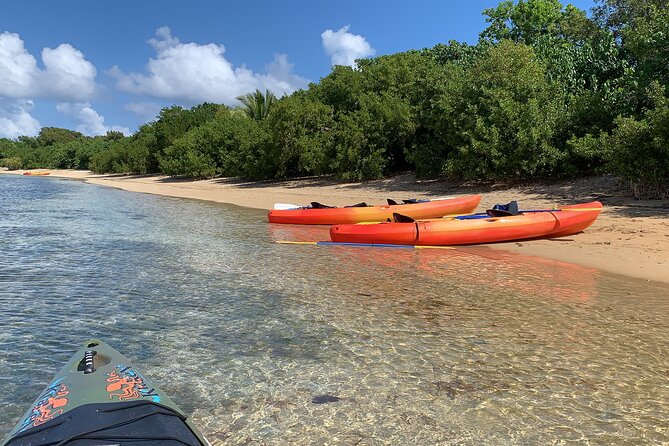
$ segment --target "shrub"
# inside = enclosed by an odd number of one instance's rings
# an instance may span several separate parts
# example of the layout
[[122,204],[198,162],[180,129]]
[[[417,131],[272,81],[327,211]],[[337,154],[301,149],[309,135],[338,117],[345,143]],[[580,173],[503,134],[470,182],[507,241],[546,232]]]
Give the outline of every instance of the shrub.
[[333,131],[335,124],[332,107],[316,100],[299,95],[283,98],[275,104],[272,114],[266,119],[270,138],[269,152],[274,159],[277,177],[286,177],[302,175],[316,175],[328,172],[334,149]]
[[336,133],[336,152],[335,167],[341,179],[354,181],[380,178],[386,173],[406,166],[405,155],[415,130],[415,126],[409,104],[405,101],[388,93],[382,94],[367,93],[359,99],[360,108],[355,112],[341,116]]
[[20,157],[9,157],[11,158],[7,158],[0,160],[0,164],[4,167],[6,167],[10,170],[17,170],[22,168],[22,161]]
[[669,194],[669,100],[664,94],[664,90],[655,83],[650,94],[654,101],[653,106],[645,111],[640,119],[629,117],[618,117],[615,121],[615,126],[610,136],[606,135],[602,136],[603,143],[606,147],[608,159],[608,169],[613,173],[628,181],[634,193],[638,197],[648,194],[655,197],[661,197]]
[[273,176],[274,171],[271,167],[272,163],[263,156],[267,138],[261,123],[246,116],[232,113],[222,113],[213,120],[191,130],[165,149],[165,153],[160,159],[160,168],[169,175],[184,175],[201,178],[209,178],[219,174],[230,176],[244,176],[256,178],[263,178]]
[[503,40],[499,45],[490,48],[486,56],[480,58],[471,66],[446,64],[445,73],[439,73],[440,93],[434,98],[426,123],[432,136],[417,146],[411,153],[419,176],[443,176],[462,179],[526,178],[554,174],[566,155],[556,148],[553,141],[563,104],[558,86],[547,79],[544,66],[537,61],[531,47]]

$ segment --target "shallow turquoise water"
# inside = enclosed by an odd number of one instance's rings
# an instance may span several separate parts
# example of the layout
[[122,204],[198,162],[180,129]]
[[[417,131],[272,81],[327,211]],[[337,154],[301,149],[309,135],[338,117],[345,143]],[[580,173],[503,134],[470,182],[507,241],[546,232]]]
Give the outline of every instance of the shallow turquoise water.
[[[2,175],[0,179],[0,434],[4,435],[83,340],[99,336],[126,355],[180,404],[214,444],[359,444],[655,444],[669,441],[669,286],[613,276],[594,269],[482,248],[447,250],[410,250],[276,245],[278,239],[325,239],[324,229],[268,225],[263,211],[132,193],[53,178],[30,178]],[[326,394],[341,400],[317,405],[313,399]]]

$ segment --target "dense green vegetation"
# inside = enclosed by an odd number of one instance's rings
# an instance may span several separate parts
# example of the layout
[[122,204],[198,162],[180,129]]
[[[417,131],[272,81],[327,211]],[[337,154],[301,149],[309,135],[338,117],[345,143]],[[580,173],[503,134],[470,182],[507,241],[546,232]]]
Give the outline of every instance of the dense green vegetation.
[[0,165],[13,169],[53,168],[74,169],[88,169],[91,157],[98,153],[108,151],[115,143],[126,139],[121,132],[109,132],[106,136],[86,137],[78,132],[59,128],[43,127],[37,137],[19,137],[16,141],[0,138]]
[[159,173],[205,178],[221,175],[258,179],[334,174],[344,180],[366,180],[412,170],[419,176],[482,181],[506,179],[553,178],[607,172],[626,180],[636,194],[666,195],[669,187],[669,0],[599,0],[590,17],[583,11],[555,0],[508,0],[483,11],[488,23],[475,46],[453,41],[430,48],[359,61],[357,69],[337,65],[321,81],[282,99],[258,90],[240,97],[238,108],[206,103],[187,110],[177,106],[163,109],[157,119],[128,137],[113,132],[103,137],[90,138],[65,129],[44,128],[36,138],[22,137],[15,141],[0,140],[0,163],[10,168],[86,168],[105,173]]

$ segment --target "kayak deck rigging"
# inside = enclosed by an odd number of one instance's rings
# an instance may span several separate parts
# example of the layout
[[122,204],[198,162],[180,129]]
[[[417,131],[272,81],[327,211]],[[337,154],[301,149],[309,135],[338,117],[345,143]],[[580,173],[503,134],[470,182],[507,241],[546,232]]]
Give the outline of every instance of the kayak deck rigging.
[[90,340],[69,360],[0,445],[5,446],[51,446],[62,445],[85,446],[117,446],[179,445],[204,446],[209,444],[202,434],[190,423],[185,414],[171,399],[142,375],[125,357],[108,345],[98,340]]

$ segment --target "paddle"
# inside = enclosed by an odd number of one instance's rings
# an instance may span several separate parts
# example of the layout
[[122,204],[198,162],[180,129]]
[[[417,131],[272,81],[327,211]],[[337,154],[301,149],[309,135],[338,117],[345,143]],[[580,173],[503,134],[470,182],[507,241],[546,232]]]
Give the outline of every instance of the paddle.
[[362,247],[374,247],[391,248],[414,249],[455,249],[454,247],[448,246],[431,246],[409,245],[387,244],[374,244],[364,243],[342,242],[315,241],[289,241],[281,240],[275,242],[278,244],[311,245],[320,246],[339,246]]
[[[324,209],[335,208],[335,206],[324,205],[320,203],[316,202],[311,202],[310,206],[303,206],[287,203],[275,203],[273,207],[274,210],[293,210],[309,208],[310,209]],[[367,205],[363,203],[360,203],[353,206],[358,206]]]
[[575,208],[553,209],[548,209],[530,210],[526,210],[520,211],[523,213],[527,213],[532,212],[530,213],[543,212],[565,211],[600,211],[604,208],[598,207],[596,208]]
[[[557,212],[576,211],[601,211],[603,208],[566,208],[562,209],[548,209],[526,210],[519,211],[519,214],[515,215],[511,215],[510,217],[521,215],[525,213]],[[454,216],[446,216],[442,218],[452,218],[458,220],[478,219],[493,218],[504,218],[500,216],[492,216],[486,213],[477,213],[477,214]]]
[[275,203],[273,207],[274,210],[294,210],[303,208],[303,206],[296,205],[288,203]]

